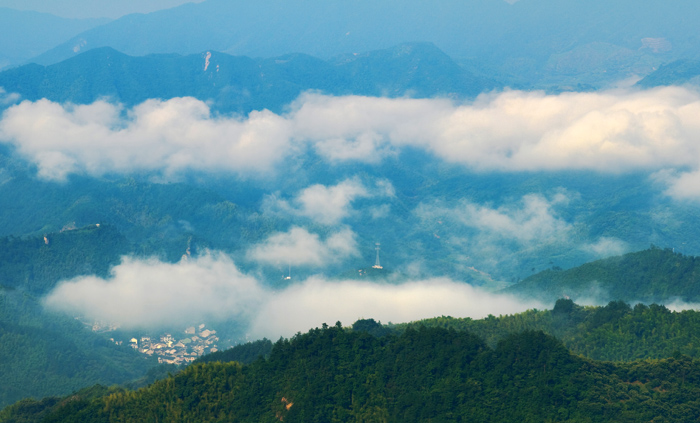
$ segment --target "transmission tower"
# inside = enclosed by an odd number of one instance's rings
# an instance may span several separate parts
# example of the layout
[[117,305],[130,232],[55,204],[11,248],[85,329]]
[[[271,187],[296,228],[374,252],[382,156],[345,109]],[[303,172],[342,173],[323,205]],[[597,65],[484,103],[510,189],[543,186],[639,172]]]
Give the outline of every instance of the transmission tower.
[[376,243],[376,247],[375,248],[376,252],[376,256],[375,265],[373,266],[372,267],[376,269],[383,269],[383,268],[380,264],[379,254],[380,248],[380,243]]

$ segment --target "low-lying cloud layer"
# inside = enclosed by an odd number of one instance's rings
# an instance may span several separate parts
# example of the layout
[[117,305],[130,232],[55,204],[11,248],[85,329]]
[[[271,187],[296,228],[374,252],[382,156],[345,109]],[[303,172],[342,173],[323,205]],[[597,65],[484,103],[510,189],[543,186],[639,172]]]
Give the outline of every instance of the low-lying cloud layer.
[[15,145],[20,152],[38,165],[41,177],[59,179],[76,172],[92,174],[149,170],[172,174],[184,169],[221,170],[245,174],[271,170],[284,159],[310,147],[330,162],[353,160],[374,163],[405,146],[421,147],[446,161],[462,164],[476,170],[524,171],[583,169],[608,172],[676,170],[668,180],[670,194],[681,197],[700,197],[695,183],[700,173],[700,120],[700,93],[688,88],[666,87],[642,91],[627,90],[549,95],[539,92],[510,91],[484,95],[469,104],[457,104],[441,99],[394,99],[351,96],[337,97],[310,94],[299,97],[287,114],[277,115],[267,111],[253,112],[246,118],[213,116],[205,103],[191,98],[177,98],[166,101],[150,100],[124,113],[121,107],[101,101],[85,106],[61,105],[47,101],[23,102],[8,109],[0,122],[0,139]]
[[119,322],[126,327],[155,327],[161,325],[185,325],[209,319],[234,319],[248,325],[251,337],[267,337],[273,339],[338,321],[349,324],[360,318],[373,318],[385,321],[401,322],[443,315],[478,318],[493,314],[517,313],[542,304],[522,303],[509,296],[489,293],[465,284],[442,278],[392,284],[355,281],[329,281],[317,276],[291,285],[282,290],[274,291],[253,278],[240,272],[234,263],[225,255],[215,254],[170,264],[154,260],[124,259],[122,263],[114,268],[112,278],[83,277],[61,283],[44,301],[48,307],[103,321]]
[[255,317],[266,292],[255,279],[240,272],[230,258],[222,254],[202,256],[194,260],[185,259],[175,264],[161,262],[157,259],[143,260],[124,258],[121,264],[112,268],[112,277],[107,280],[93,276],[81,277],[59,284],[45,300],[45,305],[51,308],[72,313],[79,313],[97,320],[118,322],[126,327],[174,325],[182,325],[206,318],[235,318],[244,320]]

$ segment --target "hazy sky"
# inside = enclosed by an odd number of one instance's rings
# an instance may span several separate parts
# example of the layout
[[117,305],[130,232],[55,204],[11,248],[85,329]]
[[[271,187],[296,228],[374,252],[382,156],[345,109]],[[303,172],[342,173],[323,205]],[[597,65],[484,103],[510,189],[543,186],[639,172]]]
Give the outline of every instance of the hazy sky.
[[20,10],[31,10],[49,13],[59,16],[70,18],[95,18],[100,17],[115,18],[132,13],[147,13],[162,9],[170,8],[178,5],[191,2],[196,3],[204,0],[122,0],[118,1],[108,0],[0,0],[0,6]]

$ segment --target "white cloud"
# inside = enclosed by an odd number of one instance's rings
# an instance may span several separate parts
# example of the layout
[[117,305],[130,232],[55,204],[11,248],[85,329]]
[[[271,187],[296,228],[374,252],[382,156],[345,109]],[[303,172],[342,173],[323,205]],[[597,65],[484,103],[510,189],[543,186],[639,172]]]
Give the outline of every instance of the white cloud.
[[234,318],[245,320],[257,313],[261,303],[265,298],[266,292],[254,278],[241,273],[230,259],[222,254],[213,254],[172,264],[159,261],[155,259],[143,260],[124,258],[121,264],[113,268],[111,277],[107,280],[94,276],[80,277],[60,284],[45,298],[44,303],[50,308],[83,315],[98,320],[121,323],[125,327],[155,327],[165,325],[183,325],[206,319]]
[[347,258],[359,255],[355,233],[347,228],[328,236],[323,242],[317,234],[309,233],[305,228],[293,227],[288,232],[271,235],[266,241],[251,248],[248,253],[248,258],[255,261],[272,265],[290,264],[296,266],[314,266],[318,267],[338,262]]
[[350,214],[350,204],[357,198],[366,197],[370,195],[362,183],[355,179],[346,180],[334,186],[329,187],[319,184],[313,185],[300,192],[295,201],[299,206],[297,214],[308,217],[323,224],[335,224],[339,222]]
[[352,203],[358,198],[387,197],[393,197],[395,192],[392,184],[386,180],[377,180],[375,188],[368,188],[357,178],[350,178],[332,186],[317,184],[308,187],[299,192],[291,202],[279,198],[275,195],[268,196],[264,201],[263,208],[267,213],[278,213],[305,217],[324,225],[336,225],[353,213]]
[[552,242],[566,238],[573,225],[558,216],[553,207],[568,203],[568,198],[563,194],[556,194],[550,199],[538,194],[529,194],[522,197],[520,204],[503,206],[495,208],[477,204],[464,200],[456,207],[450,208],[439,206],[422,204],[416,210],[416,214],[423,219],[433,219],[448,218],[465,226],[473,228],[479,232],[478,237],[491,239],[495,238],[516,241],[521,244]]
[[128,111],[124,119],[121,107],[102,101],[87,105],[61,105],[45,100],[34,102],[25,101],[8,109],[0,123],[0,138],[12,141],[21,153],[38,164],[40,176],[50,179],[64,179],[68,174],[83,172],[95,175],[111,172],[128,172],[136,170],[156,170],[169,174],[188,169],[233,171],[237,172],[268,171],[289,152],[289,125],[285,119],[267,111],[253,112],[245,119],[212,117],[208,108],[203,102],[190,98],[178,98],[166,101],[149,100]]
[[525,303],[510,296],[490,293],[466,284],[442,278],[407,282],[400,284],[381,284],[357,281],[330,282],[319,278],[312,278],[299,285],[291,286],[268,300],[261,309],[257,319],[253,320],[251,330],[254,335],[271,337],[286,336],[318,326],[325,322],[331,325],[338,321],[348,325],[361,318],[372,318],[386,322],[405,322],[443,315],[458,317],[482,318],[490,314],[508,314],[525,311],[530,308],[543,308],[542,304],[535,302]]
[[[294,114],[295,132],[313,141],[332,139],[352,139],[369,135],[393,146],[412,145],[426,148],[448,161],[464,164],[477,169],[494,169],[507,171],[532,170],[590,169],[608,172],[698,164],[698,149],[693,140],[700,132],[700,125],[694,117],[700,110],[700,94],[685,88],[670,87],[644,91],[613,91],[594,93],[570,93],[547,95],[541,92],[510,91],[482,96],[471,104],[455,105],[443,100],[381,99],[361,97],[327,97],[314,95],[301,98]],[[343,155],[337,149],[334,154]]]
[[676,312],[680,312],[690,310],[696,311],[700,310],[700,303],[690,303],[684,302],[680,300],[674,300],[664,305],[670,310]]
[[623,241],[617,238],[605,237],[601,237],[597,242],[584,245],[582,249],[592,254],[596,257],[601,258],[612,256],[621,255],[629,251],[629,246]]
[[356,281],[329,281],[318,277],[275,291],[266,287],[257,280],[240,272],[229,258],[220,253],[173,264],[152,260],[126,259],[113,269],[111,278],[84,277],[61,283],[45,299],[45,305],[50,308],[83,315],[89,318],[121,323],[125,327],[156,327],[164,324],[181,326],[206,319],[234,319],[249,326],[251,336],[274,338],[286,336],[318,326],[325,322],[331,324],[338,321],[349,324],[360,318],[375,318],[384,321],[402,322],[443,315],[478,318],[491,314],[505,314],[519,312],[543,305],[532,302],[524,303],[509,296],[489,293],[466,284],[444,279],[415,280],[397,284],[384,284]]
[[166,101],[150,100],[123,113],[120,107],[100,101],[88,106],[62,106],[48,101],[24,102],[7,109],[0,123],[0,138],[15,145],[19,151],[38,165],[42,176],[60,179],[73,172],[96,173],[153,170],[168,174],[187,169],[210,171],[222,170],[249,174],[272,169],[284,159],[309,146],[331,162],[352,160],[374,163],[405,146],[421,148],[445,160],[479,170],[526,171],[581,169],[605,172],[654,171],[665,169],[690,170],[688,174],[669,181],[672,195],[699,197],[693,181],[700,170],[700,120],[700,93],[690,88],[666,87],[641,91],[627,90],[549,95],[539,92],[509,91],[484,95],[469,103],[459,105],[443,99],[395,99],[352,96],[332,97],[315,94],[303,94],[284,116],[267,111],[255,112],[244,118],[212,116],[205,103],[191,98],[178,98]]
[[667,194],[674,198],[681,199],[688,198],[697,200],[700,199],[700,170],[693,170],[693,171],[674,173],[672,175],[666,174],[666,181],[668,185]]
[[15,93],[8,93],[4,88],[0,87],[0,107],[6,106],[10,105],[19,101],[21,97],[19,94]]

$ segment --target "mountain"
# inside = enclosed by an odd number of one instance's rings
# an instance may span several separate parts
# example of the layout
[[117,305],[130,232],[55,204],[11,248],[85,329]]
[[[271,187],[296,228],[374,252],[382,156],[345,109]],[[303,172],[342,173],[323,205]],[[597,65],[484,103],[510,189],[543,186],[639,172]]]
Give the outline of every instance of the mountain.
[[646,303],[679,300],[686,302],[697,302],[700,298],[700,258],[691,256],[685,256],[669,248],[663,249],[654,247],[647,250],[608,258],[584,264],[568,270],[554,269],[545,270],[503,290],[503,291],[529,297],[547,299],[560,298],[566,296],[574,299],[603,300],[641,301]]
[[677,354],[675,358],[626,364],[592,361],[570,354],[559,341],[540,332],[528,331],[506,337],[493,349],[472,333],[436,328],[409,329],[398,337],[375,338],[367,333],[325,326],[275,344],[268,359],[260,359],[250,364],[224,363],[194,364],[176,375],[135,392],[114,389],[95,398],[98,388],[61,399],[25,400],[0,412],[0,421],[36,421],[40,415],[45,422],[196,421],[200,422],[215,421],[371,421],[408,422],[434,420],[438,421],[506,422],[565,421],[572,422],[653,421],[686,422],[700,411],[699,361]]
[[[115,228],[131,246],[130,252],[142,257],[157,256],[171,262],[178,261],[191,243],[193,255],[210,249],[229,253],[244,270],[257,267],[245,257],[249,248],[302,223],[312,233],[327,234],[335,229],[298,216],[269,209],[271,199],[290,201],[314,183],[330,187],[355,177],[372,191],[377,180],[390,182],[394,192],[390,197],[377,196],[357,199],[344,222],[357,234],[358,255],[319,267],[294,265],[295,276],[301,278],[316,273],[348,276],[375,263],[374,243],[382,242],[381,260],[387,274],[399,272],[414,277],[449,276],[456,280],[497,287],[519,281],[551,267],[571,268],[604,256],[646,248],[651,244],[684,247],[685,254],[700,251],[700,211],[692,204],[675,203],[660,190],[635,174],[614,176],[587,172],[566,172],[551,174],[517,172],[510,174],[474,172],[455,166],[447,166],[428,154],[409,150],[386,158],[382,164],[356,163],[325,166],[312,154],[280,165],[275,174],[256,179],[236,179],[227,174],[188,174],[177,181],[159,182],[156,175],[145,174],[130,176],[110,175],[100,178],[76,176],[63,183],[38,180],[16,155],[4,155],[4,183],[0,184],[0,197],[6,205],[0,218],[0,236],[32,236],[42,246],[43,236],[73,225],[78,228],[101,223]],[[529,222],[531,212],[521,200],[536,191],[547,205],[553,195],[563,191],[571,201],[546,210],[551,222],[564,226],[557,237],[530,240],[525,245],[466,224],[459,217],[468,211],[469,204],[483,205],[506,216],[521,212]],[[269,264],[261,267],[270,281],[288,273],[286,262],[280,267]],[[553,301],[567,293],[559,290],[546,297]],[[381,209],[391,213],[373,217],[369,211]],[[417,258],[424,264],[415,268]],[[633,302],[639,298],[621,298]]]
[[21,11],[0,7],[0,70],[12,66],[23,64],[29,59],[38,55],[54,47],[59,43],[87,30],[109,22],[109,19],[68,19],[55,16],[50,14],[27,11]]
[[646,305],[639,303],[633,307],[622,301],[612,301],[604,306],[579,306],[569,299],[559,299],[551,310],[530,310],[512,315],[492,316],[483,319],[455,318],[443,316],[406,323],[381,326],[384,331],[399,334],[408,328],[437,327],[471,332],[485,340],[492,348],[511,334],[530,330],[541,331],[558,339],[573,353],[590,359],[616,362],[668,358],[679,352],[694,358],[700,358],[700,336],[695,328],[700,327],[700,312],[693,310],[673,311],[662,305],[656,304]]
[[70,227],[58,233],[48,233],[43,236],[26,238],[8,237],[0,238],[0,286],[9,289],[20,289],[34,295],[43,295],[50,291],[59,281],[83,275],[100,275],[106,278],[111,267],[119,263],[121,256],[133,252],[132,245],[112,226],[96,224],[81,228]]
[[124,383],[141,377],[156,364],[155,359],[146,358],[126,345],[117,345],[109,339],[108,335],[94,332],[73,317],[45,310],[39,299],[20,289],[0,288],[0,355],[2,362],[0,373],[3,382],[0,386],[0,408],[27,397],[40,398],[47,396],[66,395],[78,389],[98,383],[109,385]]
[[245,113],[266,108],[277,112],[293,101],[304,91],[313,90],[337,95],[351,94],[373,96],[451,97],[456,98],[474,97],[480,93],[498,87],[497,83],[487,78],[478,77],[463,69],[432,44],[415,43],[401,45],[388,49],[341,57],[328,62],[303,54],[294,54],[268,59],[254,59],[209,51],[189,56],[168,55],[128,56],[110,48],[97,48],[57,64],[45,67],[34,64],[23,66],[0,73],[0,87],[33,101],[43,98],[62,103],[88,104],[105,97],[132,107],[150,98],[167,99],[188,96],[213,102],[212,107],[218,111]]
[[308,0],[291,4],[282,0],[267,0],[253,4],[242,1],[209,0],[143,15],[133,14],[84,32],[34,59],[38,64],[54,64],[89,49],[109,46],[124,53],[138,56],[156,53],[194,54],[209,50],[254,57],[274,57],[292,53],[302,53],[326,59],[342,54],[350,54],[381,49],[408,42],[431,42],[459,62],[477,63],[495,70],[501,79],[508,77],[512,84],[529,86],[537,80],[541,86],[559,85],[565,87],[582,83],[592,83],[597,86],[634,75],[646,74],[662,63],[698,54],[697,41],[694,24],[698,19],[698,9],[692,0],[676,1],[672,7],[658,0],[622,0],[613,4],[599,0],[585,2],[559,2],[554,0],[522,1],[511,4],[501,1],[477,0],[443,0],[432,2],[387,0],[379,1],[362,0],[353,2]]
[[692,84],[697,86],[700,82],[700,61],[689,59],[682,59],[665,64],[636,83],[636,86],[643,88],[649,88],[661,86]]

